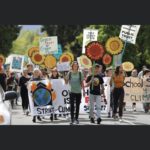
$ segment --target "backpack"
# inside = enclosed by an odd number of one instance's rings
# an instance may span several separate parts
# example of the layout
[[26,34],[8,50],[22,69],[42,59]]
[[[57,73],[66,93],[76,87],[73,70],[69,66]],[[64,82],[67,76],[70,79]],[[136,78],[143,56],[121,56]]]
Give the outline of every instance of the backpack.
[[[81,72],[79,72],[79,79],[81,84],[82,84],[81,77]],[[69,72],[69,80],[71,80],[71,74],[73,73]]]

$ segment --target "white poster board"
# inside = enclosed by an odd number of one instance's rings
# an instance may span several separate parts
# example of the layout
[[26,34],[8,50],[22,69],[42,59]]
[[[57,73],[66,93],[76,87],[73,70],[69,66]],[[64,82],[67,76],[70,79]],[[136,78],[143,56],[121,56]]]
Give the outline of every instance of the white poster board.
[[129,43],[135,44],[136,42],[136,38],[140,28],[140,25],[122,25],[119,37],[124,41],[128,42]]
[[58,61],[57,66],[57,70],[61,72],[62,71],[69,71],[70,69],[70,62],[65,62],[59,63]]
[[96,29],[84,29],[83,32],[83,43],[82,50],[82,54],[85,54],[85,47],[89,42],[93,41],[97,41],[98,34],[98,30]]
[[10,55],[12,56],[8,58],[10,58],[10,71],[13,72],[22,72],[23,70],[24,60],[24,56],[22,55]]
[[41,53],[47,55],[47,54],[51,54],[55,53],[55,55],[58,51],[58,40],[57,36],[53,36],[49,37],[44,37],[40,38],[39,44],[40,43],[39,45],[41,46],[39,46],[40,48]]

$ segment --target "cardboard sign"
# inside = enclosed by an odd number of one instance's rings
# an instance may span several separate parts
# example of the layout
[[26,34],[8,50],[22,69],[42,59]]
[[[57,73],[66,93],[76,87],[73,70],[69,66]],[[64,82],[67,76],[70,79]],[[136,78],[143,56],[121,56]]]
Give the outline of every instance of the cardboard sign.
[[93,41],[97,41],[98,34],[98,30],[94,29],[84,29],[83,32],[83,40],[82,53],[85,54],[85,47],[89,42]]
[[135,44],[136,42],[136,38],[140,28],[140,25],[122,25],[119,37],[124,41],[128,42],[129,43]]
[[58,52],[54,52],[53,54],[56,59],[60,59],[59,58],[62,54],[62,48],[61,44],[58,44]]
[[125,80],[124,91],[125,89],[125,101],[128,102],[150,102],[150,78],[145,78],[141,79],[133,77],[126,77]]
[[58,41],[57,36],[54,36],[50,37],[45,37],[40,39],[40,49],[41,53],[46,55],[51,54],[58,52]]
[[10,71],[15,72],[22,72],[23,70],[24,60],[24,56],[22,55],[11,55],[11,59],[9,60],[11,60],[10,65]]

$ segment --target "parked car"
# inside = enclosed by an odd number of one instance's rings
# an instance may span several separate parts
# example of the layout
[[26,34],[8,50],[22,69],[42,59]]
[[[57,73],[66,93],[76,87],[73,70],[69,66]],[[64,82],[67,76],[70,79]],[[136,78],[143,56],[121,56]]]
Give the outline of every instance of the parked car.
[[0,125],[11,125],[12,112],[11,111],[11,105],[10,101],[11,101],[17,98],[17,93],[14,91],[10,91],[4,92],[1,86],[0,87]]

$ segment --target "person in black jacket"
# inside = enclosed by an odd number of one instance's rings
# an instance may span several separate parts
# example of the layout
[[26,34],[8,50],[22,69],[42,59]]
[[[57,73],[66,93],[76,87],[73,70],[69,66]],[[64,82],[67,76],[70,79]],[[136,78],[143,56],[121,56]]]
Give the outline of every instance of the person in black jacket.
[[27,83],[30,79],[29,75],[28,77],[28,73],[27,69],[24,69],[23,74],[20,79],[19,82],[20,89],[20,93],[22,101],[22,107],[25,114],[28,115],[29,113],[28,109],[29,103],[28,94]]

